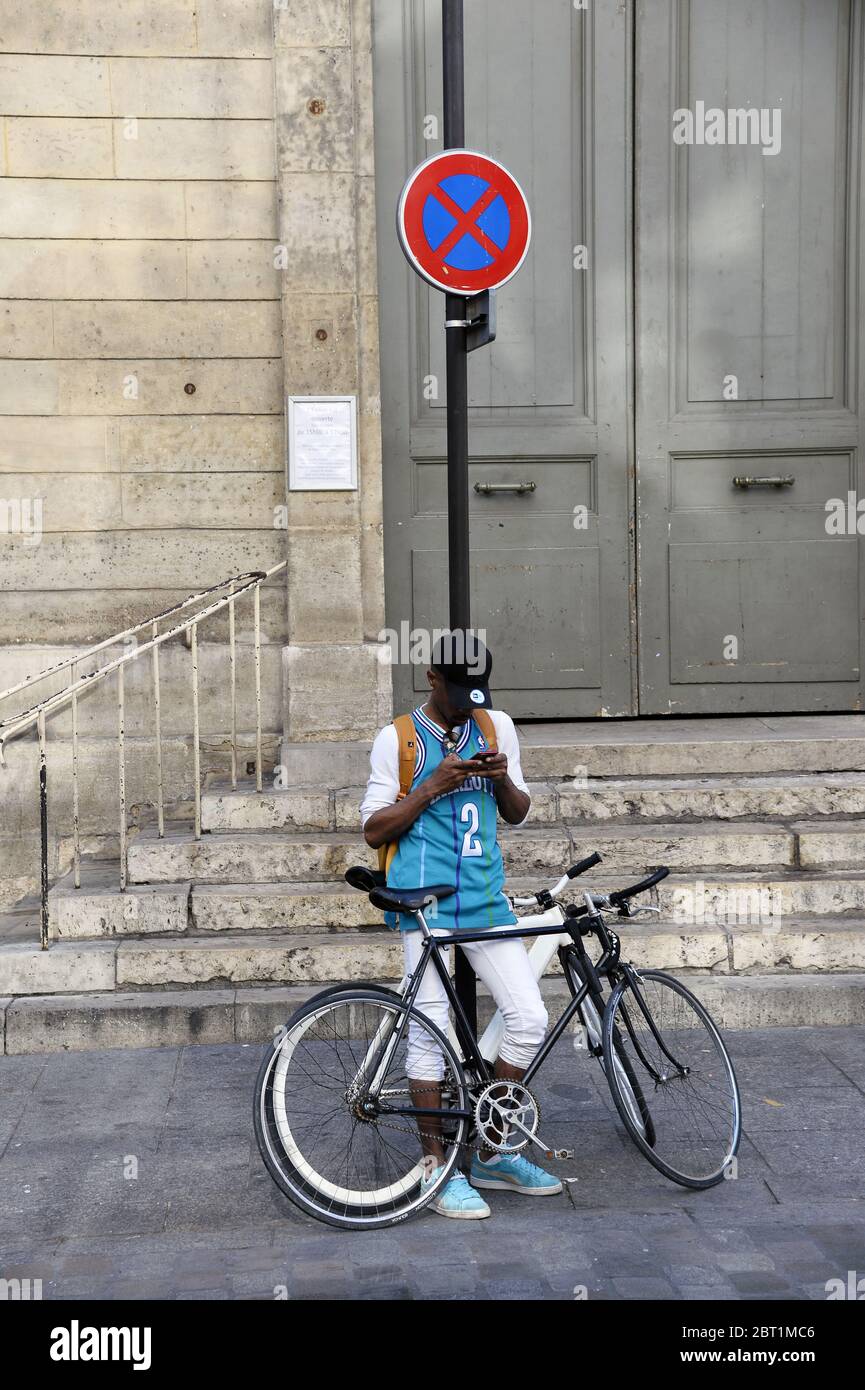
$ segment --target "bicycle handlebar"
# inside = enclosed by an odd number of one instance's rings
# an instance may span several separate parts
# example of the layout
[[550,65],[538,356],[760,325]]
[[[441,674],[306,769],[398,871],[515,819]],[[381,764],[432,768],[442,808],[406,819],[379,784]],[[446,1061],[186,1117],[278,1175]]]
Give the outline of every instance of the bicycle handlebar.
[[[596,852],[584,859],[572,865],[555,885],[548,890],[526,897],[512,897],[515,906],[527,906],[537,903],[547,907],[568,887],[569,881],[602,861],[602,856]],[[634,884],[604,896],[606,901],[612,906],[620,906],[629,898],[647,890],[670,874],[669,867],[660,867],[644,879]],[[582,915],[586,908],[578,908],[575,915]]]
[[549,907],[551,899],[556,899],[567,887],[570,880],[578,876],[602,861],[602,856],[596,851],[584,859],[576,862],[569,867],[561,878],[549,889],[527,897],[513,897],[513,903],[518,906],[526,906],[538,903],[542,903]]
[[608,895],[609,902],[614,905],[618,905],[633,896],[649,889],[669,875],[670,869],[666,867],[660,867],[644,879],[635,884],[623,889],[614,891]]
[[599,853],[595,852],[586,858],[573,864],[566,872],[565,877],[571,879],[583,873],[589,869],[602,862],[602,857]]

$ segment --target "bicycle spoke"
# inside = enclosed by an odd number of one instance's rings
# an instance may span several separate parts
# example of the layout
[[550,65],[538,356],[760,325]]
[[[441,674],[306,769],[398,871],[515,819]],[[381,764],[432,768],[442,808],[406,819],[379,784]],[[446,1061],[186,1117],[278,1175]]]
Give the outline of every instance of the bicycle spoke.
[[[324,1000],[320,1010],[305,1008],[289,1024],[270,1062],[269,1102],[262,1111],[269,1141],[262,1150],[274,1175],[288,1194],[320,1215],[336,1218],[340,1224],[379,1224],[422,1204],[421,1180],[425,1144],[419,1131],[419,1117],[378,1111],[376,1095],[387,1105],[413,1104],[413,1083],[406,1071],[409,1035],[404,1006],[383,1001],[359,991],[355,996]],[[414,1056],[438,1059],[444,1051],[446,1072],[439,1109],[466,1108],[467,1096],[450,1045],[433,1034],[421,1013],[410,1013]],[[466,1121],[456,1121],[446,1154],[448,1172],[457,1157],[457,1143],[464,1138]],[[429,1064],[415,1062],[415,1073]]]
[[[653,1139],[643,1150],[669,1176],[697,1186],[718,1180],[738,1141],[740,1117],[738,1095],[724,1047],[687,991],[661,972],[643,972],[636,987],[624,988],[617,1002],[616,1015],[621,1049],[644,1096],[651,1119]],[[626,1094],[629,1081],[616,1075],[610,1083],[627,1110]]]

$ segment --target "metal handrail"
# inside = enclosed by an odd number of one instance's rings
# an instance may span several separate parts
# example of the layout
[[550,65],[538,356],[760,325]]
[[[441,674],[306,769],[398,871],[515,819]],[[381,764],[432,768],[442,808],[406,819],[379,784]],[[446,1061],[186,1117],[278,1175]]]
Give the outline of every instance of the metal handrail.
[[[195,802],[195,839],[201,837],[200,730],[198,690],[198,625],[222,609],[228,607],[231,708],[231,788],[237,787],[237,730],[235,602],[249,591],[253,591],[256,713],[256,789],[262,791],[261,666],[260,593],[262,584],[286,567],[286,560],[265,571],[249,572],[226,579],[115,635],[0,692],[0,702],[64,670],[70,670],[71,679],[65,687],[18,714],[0,721],[0,767],[6,767],[5,744],[35,727],[38,737],[41,851],[41,947],[48,949],[48,924],[47,746],[46,721],[50,716],[71,703],[72,728],[73,860],[75,888],[80,888],[80,835],[78,769],[78,700],[109,675],[117,672],[118,748],[118,783],[120,814],[120,889],[125,892],[127,884],[126,846],[127,841],[125,743],[125,666],[151,651],[157,774],[157,824],[159,838],[164,837],[164,790],[162,754],[159,649],[162,644],[189,630],[191,639],[193,718],[193,767]],[[150,639],[79,678],[78,666],[98,653],[125,640],[150,627]],[[231,592],[160,633],[158,624],[230,586]]]

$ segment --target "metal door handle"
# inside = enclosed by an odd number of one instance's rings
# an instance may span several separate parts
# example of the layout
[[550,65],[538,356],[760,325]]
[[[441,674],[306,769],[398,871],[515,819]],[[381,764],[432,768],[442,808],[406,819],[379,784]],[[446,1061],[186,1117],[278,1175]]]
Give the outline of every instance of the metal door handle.
[[512,493],[521,494],[535,492],[536,484],[533,480],[519,483],[487,483],[475,482],[474,487],[475,493],[487,495],[495,493]]
[[755,487],[772,487],[777,488],[794,486],[795,479],[793,475],[755,476],[748,476],[736,475],[732,480],[734,486],[743,489]]

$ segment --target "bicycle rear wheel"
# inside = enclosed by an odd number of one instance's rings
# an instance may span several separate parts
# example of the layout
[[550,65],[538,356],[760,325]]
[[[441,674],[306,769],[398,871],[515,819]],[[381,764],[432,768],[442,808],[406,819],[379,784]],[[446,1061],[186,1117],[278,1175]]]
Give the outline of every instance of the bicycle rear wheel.
[[[613,1099],[629,1135],[646,1158],[669,1179],[689,1188],[704,1189],[721,1182],[737,1150],[741,1135],[741,1105],[734,1069],[725,1045],[707,1010],[683,984],[663,972],[646,970],[618,982],[604,1013],[603,1042],[607,1076]],[[612,1058],[627,1057],[629,1069],[649,1099],[655,1142],[647,1142],[644,1126],[634,1122],[631,1099]]]
[[[405,1066],[409,1019],[417,1030],[416,1047],[444,1057],[443,1109],[469,1110],[469,1098],[461,1066],[449,1042],[426,1017],[394,998],[361,988],[311,1001],[294,1016],[264,1057],[256,1086],[253,1122],[260,1151],[273,1180],[295,1204],[324,1222],[345,1228],[368,1229],[392,1225],[421,1210],[450,1178],[466,1135],[468,1120],[458,1114],[451,1123],[442,1169],[434,1183],[421,1184],[428,1167],[415,1118],[398,1113],[413,1102]],[[375,1066],[384,1042],[389,1044],[383,1059]]]

